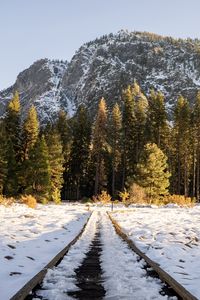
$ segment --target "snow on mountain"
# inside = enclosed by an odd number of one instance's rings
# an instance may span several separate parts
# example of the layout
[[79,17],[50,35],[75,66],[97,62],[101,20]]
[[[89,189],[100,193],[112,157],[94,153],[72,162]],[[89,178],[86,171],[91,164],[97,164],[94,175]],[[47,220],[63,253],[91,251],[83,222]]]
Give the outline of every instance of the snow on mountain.
[[54,121],[60,109],[67,109],[69,105],[71,110],[71,105],[70,100],[63,96],[61,83],[64,73],[66,70],[68,63],[56,60],[41,59],[37,61],[27,69],[22,72],[18,75],[17,79],[14,85],[0,93],[1,104],[0,105],[0,113],[4,114],[6,105],[11,98],[15,90],[19,91],[22,110],[22,116],[25,116],[28,109],[33,103],[36,106],[39,116],[41,122],[45,123]]
[[196,90],[200,88],[200,40],[178,40],[168,37],[162,37],[154,34],[137,32],[120,31],[116,34],[107,35],[88,43],[84,44],[77,52],[72,59],[63,78],[63,88],[68,90],[68,95],[78,104],[84,101],[90,109],[96,108],[97,103],[103,95],[106,99],[109,107],[116,101],[120,102],[121,92],[124,87],[136,79],[141,86],[145,93],[149,93],[150,88],[154,88],[160,90],[164,93],[168,107],[172,106],[180,92],[191,101],[193,100]]
[[108,107],[111,107],[117,100],[120,104],[122,89],[136,79],[141,86],[144,92],[148,94],[151,87],[163,91],[166,99],[166,106],[169,108],[173,107],[176,99],[180,93],[187,97],[191,103],[193,101],[197,90],[200,89],[200,40],[195,40],[189,39],[185,40],[159,36],[151,33],[131,32],[121,30],[116,34],[112,34],[106,35],[83,45],[75,54],[70,62],[52,61],[47,59],[43,59],[36,62],[26,70],[19,74],[14,85],[0,93],[0,116],[5,112],[5,108],[12,95],[15,90],[19,90],[21,100],[23,113],[25,113],[31,104],[35,104],[39,114],[40,120],[44,123],[55,120],[57,113],[60,109],[64,109],[72,115],[80,103],[84,103],[93,116],[99,101],[102,96],[107,100]]

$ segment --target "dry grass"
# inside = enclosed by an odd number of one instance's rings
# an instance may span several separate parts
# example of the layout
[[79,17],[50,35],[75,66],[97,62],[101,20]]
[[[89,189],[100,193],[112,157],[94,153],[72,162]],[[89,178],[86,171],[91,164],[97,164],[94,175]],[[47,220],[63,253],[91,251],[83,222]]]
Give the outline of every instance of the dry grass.
[[176,204],[180,206],[191,206],[191,207],[195,205],[196,201],[196,199],[195,198],[187,197],[186,197],[182,195],[178,195],[172,194],[174,195],[170,195],[166,196],[161,200],[162,204],[167,204],[172,203]]
[[137,184],[135,183],[133,183],[129,188],[129,198],[128,200],[130,204],[133,203],[146,203],[147,201],[146,193],[145,192],[144,188],[143,188]]
[[9,198],[2,196],[4,195],[0,195],[0,205],[8,206],[12,205],[15,201],[15,199],[11,197],[7,197]]
[[97,195],[98,196],[93,196],[92,199],[94,202],[100,202],[104,204],[109,203],[111,201],[111,197],[106,191],[102,191],[101,194]]
[[21,197],[21,202],[25,204],[29,207],[34,209],[35,207],[36,209],[37,203],[36,198],[31,195],[25,195]]
[[143,188],[135,183],[131,183],[127,192],[126,188],[125,190],[119,193],[119,196],[122,201],[122,202],[125,206],[129,206],[131,204],[138,204],[149,203],[148,199],[147,198],[145,193],[144,188]]

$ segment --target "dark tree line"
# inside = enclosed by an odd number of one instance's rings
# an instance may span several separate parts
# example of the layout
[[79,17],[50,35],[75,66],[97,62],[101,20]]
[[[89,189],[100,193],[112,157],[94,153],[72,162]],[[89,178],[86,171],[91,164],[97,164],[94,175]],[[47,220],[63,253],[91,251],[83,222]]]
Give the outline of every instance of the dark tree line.
[[[165,100],[162,93],[152,89],[148,97],[143,94],[137,82],[123,90],[121,105],[116,104],[111,111],[107,110],[105,99],[101,98],[95,119],[91,119],[86,108],[82,104],[78,109],[75,115],[70,120],[64,111],[60,111],[57,121],[53,124],[49,124],[44,128],[40,128],[36,110],[34,106],[30,108],[24,121],[22,122],[19,96],[17,91],[8,105],[5,117],[0,124],[0,194],[8,196],[17,196],[23,194],[33,194],[40,201],[52,200],[56,202],[60,202],[60,196],[64,199],[79,199],[96,195],[105,190],[115,198],[131,181],[143,182],[144,187],[148,180],[144,176],[147,172],[145,161],[153,168],[159,168],[159,164],[154,167],[154,160],[150,160],[157,155],[165,162],[164,167],[171,173],[169,189],[170,193],[196,197],[199,201],[200,193],[200,92],[198,92],[192,108],[186,99],[180,96],[175,105],[172,121],[169,122],[165,106]],[[163,178],[163,186],[167,186],[168,177]],[[148,152],[151,157],[146,157]],[[156,172],[161,175],[160,170]]]

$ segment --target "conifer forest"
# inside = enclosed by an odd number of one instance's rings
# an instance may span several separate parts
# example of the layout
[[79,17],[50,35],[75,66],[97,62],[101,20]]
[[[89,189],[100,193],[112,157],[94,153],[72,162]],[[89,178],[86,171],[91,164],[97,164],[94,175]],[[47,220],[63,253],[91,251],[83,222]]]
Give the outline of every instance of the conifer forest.
[[200,184],[200,95],[198,91],[192,108],[186,99],[180,95],[177,100],[173,110],[169,113],[166,109],[164,96],[161,92],[151,89],[148,96],[144,95],[139,85],[135,82],[122,91],[121,101],[115,104],[111,111],[107,110],[106,99],[100,99],[95,118],[91,117],[84,105],[80,105],[74,116],[70,118],[64,111],[60,111],[59,115],[55,123],[40,127],[35,107],[31,106],[26,117],[22,119],[18,91],[8,104],[5,117],[1,120],[0,135],[0,193],[6,196],[17,196],[25,194],[30,194],[35,196],[39,202],[53,201],[57,203],[62,199],[78,200],[98,195],[103,191],[111,195],[112,199],[119,199],[119,195],[129,190],[134,186],[143,189],[148,197],[161,198],[168,194],[181,195],[199,200]]

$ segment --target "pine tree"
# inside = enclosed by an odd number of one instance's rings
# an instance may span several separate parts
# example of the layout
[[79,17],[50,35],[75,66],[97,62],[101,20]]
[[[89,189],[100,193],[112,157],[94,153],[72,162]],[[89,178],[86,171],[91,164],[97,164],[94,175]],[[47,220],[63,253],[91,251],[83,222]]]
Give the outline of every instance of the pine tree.
[[6,135],[4,127],[3,122],[0,122],[0,195],[3,194],[5,185],[5,183],[7,175],[7,156],[6,158],[7,148]]
[[174,126],[173,130],[174,140],[174,158],[175,164],[173,173],[174,177],[173,179],[176,184],[176,194],[183,194],[188,197],[189,191],[189,179],[191,171],[192,159],[191,155],[190,138],[191,133],[190,128],[191,123],[190,122],[191,113],[188,101],[181,96],[180,96],[177,101],[174,114]]
[[116,104],[113,109],[112,112],[110,126],[110,133],[109,133],[111,149],[111,153],[112,173],[112,196],[116,195],[115,194],[116,188],[116,174],[120,175],[119,174],[119,168],[121,163],[122,147],[122,118],[120,110],[118,104]]
[[19,175],[18,168],[18,163],[16,160],[16,154],[14,150],[14,147],[11,140],[9,139],[7,142],[6,161],[7,159],[7,174],[5,182],[5,194],[9,196],[13,196],[17,195],[18,191],[19,184],[18,183],[18,173]]
[[192,113],[192,136],[191,134],[192,139],[191,144],[193,148],[193,167],[192,186],[192,196],[197,198],[198,202],[200,199],[200,91],[198,91],[196,97]]
[[125,184],[126,181],[128,177],[133,176],[135,170],[136,158],[135,152],[136,146],[135,147],[136,133],[136,120],[134,110],[134,101],[131,86],[128,86],[123,92],[122,98],[124,103],[123,110],[123,139],[124,143],[123,156],[123,167],[122,184],[122,188],[124,188]]
[[71,143],[71,137],[72,135],[70,126],[68,118],[66,113],[62,110],[59,113],[57,122],[56,123],[56,127],[60,135],[62,144],[64,157],[65,159],[65,163],[67,164],[69,160]]
[[37,112],[34,106],[32,105],[28,112],[28,114],[26,119],[23,125],[23,130],[22,130],[24,154],[24,160],[28,159],[29,155],[29,153],[35,144],[37,140],[39,132],[39,123],[38,119]]
[[164,150],[166,148],[167,140],[169,132],[166,109],[165,110],[164,96],[160,91],[156,92],[152,89],[150,95],[149,102],[148,117],[147,128],[149,136],[148,135],[148,140],[153,143],[156,143],[160,148]]
[[18,191],[18,182],[19,168],[21,161],[21,138],[20,115],[21,111],[18,91],[17,93],[16,91],[12,99],[9,103],[6,112],[6,116],[4,120],[6,136],[7,140],[7,151],[6,158],[8,162],[7,167],[7,176],[5,186],[5,193],[8,195],[16,195]]
[[140,154],[143,149],[143,148],[146,143],[146,129],[147,117],[148,105],[148,101],[146,97],[141,91],[141,89],[139,85],[135,82],[134,83],[132,89],[132,93],[134,102],[134,106],[135,124],[135,133],[136,131],[135,142],[136,147],[135,150],[135,159],[136,163],[138,162]]
[[63,152],[64,160],[64,171],[63,176],[64,180],[63,189],[64,197],[66,200],[68,186],[69,184],[69,167],[70,153],[72,137],[71,125],[67,115],[65,111],[61,110],[59,113],[57,122],[56,123],[56,127],[61,139]]
[[137,184],[144,188],[146,193],[150,199],[157,197],[162,196],[168,193],[169,181],[170,174],[167,170],[168,167],[167,162],[167,157],[157,145],[148,143],[145,147],[143,153],[137,166],[137,171],[136,180]]
[[18,178],[18,180],[20,188],[20,192],[25,192],[23,191],[27,189],[28,182],[27,184],[27,179],[30,180],[27,176],[27,170],[29,163],[29,157],[30,153],[34,146],[38,138],[39,132],[39,123],[37,115],[37,112],[34,106],[32,105],[29,110],[26,118],[24,122],[22,127],[21,148],[21,163],[19,167]]
[[69,169],[71,181],[76,188],[76,198],[79,199],[82,192],[85,192],[86,181],[88,174],[88,168],[90,151],[91,137],[91,124],[85,107],[82,105],[79,107],[75,116],[72,128],[73,135],[72,140],[70,160],[70,165]]
[[95,181],[94,194],[96,195],[106,186],[106,182],[107,178],[106,173],[105,159],[107,150],[108,150],[107,135],[107,110],[106,103],[104,98],[102,98],[99,103],[98,110],[94,126],[93,135],[93,144],[92,142],[93,148],[92,153],[93,157],[93,161],[95,166]]
[[27,168],[27,182],[28,184],[25,192],[33,194],[40,197],[44,197],[47,199],[49,199],[50,192],[51,188],[51,184],[50,179],[51,173],[49,161],[49,157],[47,145],[44,136],[43,136],[37,140],[32,150],[31,150]]
[[12,143],[16,161],[20,161],[21,153],[20,146],[21,148],[20,133],[21,135],[20,120],[20,109],[21,111],[20,104],[19,95],[16,91],[12,99],[9,103],[6,111],[5,124],[6,131],[7,137],[11,142]]
[[60,195],[63,184],[64,158],[62,150],[62,144],[60,139],[60,135],[58,134],[56,130],[52,130],[50,134],[46,137],[48,149],[49,157],[48,155],[49,160],[50,170],[51,192],[51,196],[53,201],[57,203],[59,203],[61,199],[61,195]]

